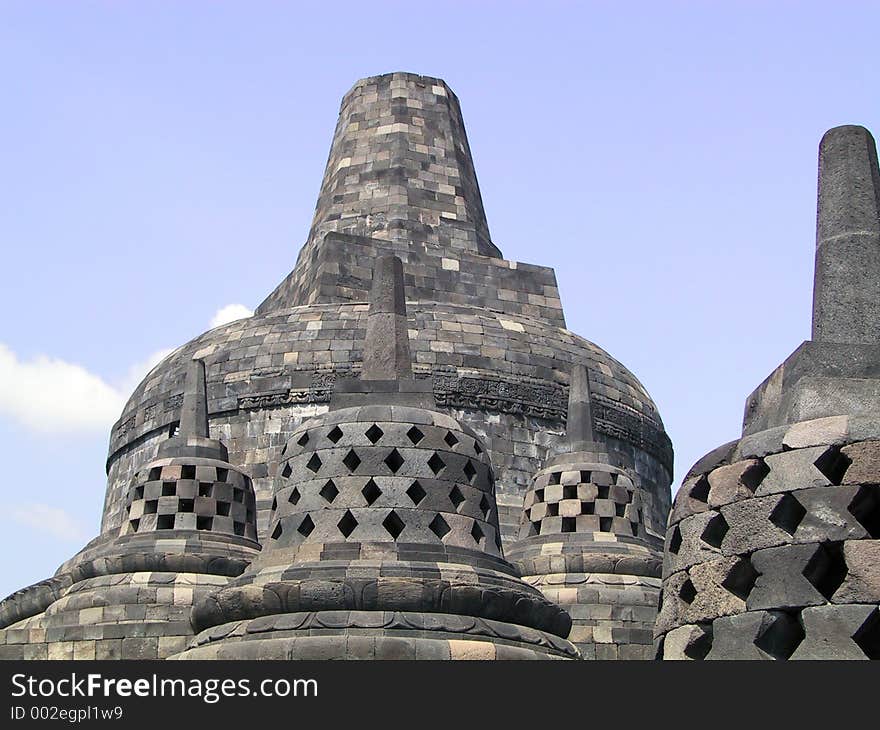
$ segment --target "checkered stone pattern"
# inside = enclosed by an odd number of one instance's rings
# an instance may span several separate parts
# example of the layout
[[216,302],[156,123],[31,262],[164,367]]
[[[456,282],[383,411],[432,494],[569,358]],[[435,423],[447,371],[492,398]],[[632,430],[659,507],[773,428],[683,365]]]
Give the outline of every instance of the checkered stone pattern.
[[667,659],[880,659],[880,438],[853,442],[844,428],[837,443],[825,443],[831,419],[820,419],[754,435],[691,471],[677,495],[666,538],[661,607],[656,626],[658,656]]
[[441,413],[397,406],[365,406],[334,411],[312,420],[295,432],[285,448],[269,526],[270,545],[295,548],[304,544],[350,542],[394,542],[465,547],[499,556],[501,541],[493,491],[494,479],[488,456],[475,435],[464,430],[455,420]]
[[653,658],[653,632],[660,590],[661,539],[647,531],[643,519],[644,492],[627,471],[611,464],[621,458],[601,449],[559,455],[538,473],[524,500],[518,538],[505,553],[527,583],[540,589],[547,598],[566,610],[573,620],[568,639],[576,645],[584,659],[613,660]]
[[605,533],[635,537],[645,537],[641,491],[636,489],[631,478],[621,471],[609,469],[605,464],[569,464],[544,469],[536,475],[533,486],[525,495],[519,534],[520,540],[533,536],[560,533]]
[[226,462],[204,459],[170,458],[149,462],[136,473],[128,499],[127,519],[122,525],[121,534],[138,534],[167,530],[198,530],[238,536],[256,542],[256,500],[250,478]]
[[[574,361],[588,364],[597,429],[615,450],[627,455],[626,466],[635,472],[650,500],[643,509],[647,526],[662,534],[670,505],[671,449],[656,407],[637,379],[604,351],[565,329],[549,328],[538,320],[434,302],[424,305],[409,303],[410,341],[416,377],[432,379],[438,408],[478,433],[489,452],[496,475],[496,492],[507,540],[515,537],[524,495],[535,473],[564,440],[568,373]],[[334,380],[359,375],[366,320],[366,304],[315,305],[279,311],[222,326],[183,346],[155,369],[133,395],[111,437],[107,491],[102,531],[115,531],[123,524],[131,480],[177,424],[186,362],[197,354],[205,359],[211,434],[224,440],[232,464],[247,471],[255,483],[259,540],[266,540],[273,490],[283,449],[293,432],[307,419],[325,411]]]

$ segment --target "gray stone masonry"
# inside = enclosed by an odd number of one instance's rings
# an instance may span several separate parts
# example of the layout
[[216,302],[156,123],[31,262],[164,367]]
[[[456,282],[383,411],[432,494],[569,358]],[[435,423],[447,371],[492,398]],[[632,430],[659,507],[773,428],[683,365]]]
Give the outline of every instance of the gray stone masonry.
[[541,589],[545,596],[567,610],[572,617],[572,629],[569,637],[586,659],[650,659],[653,655],[653,632],[660,590],[661,542],[646,532],[643,515],[646,502],[650,498],[631,471],[622,468],[626,460],[598,441],[591,414],[589,378],[586,367],[577,366],[572,370],[569,394],[568,437],[570,452],[556,457],[537,473],[524,501],[518,539],[506,552],[527,583]]
[[273,498],[270,535],[261,554],[240,578],[200,601],[193,610],[193,625],[199,632],[191,648],[177,657],[182,659],[271,657],[293,659],[436,658],[578,658],[577,649],[564,639],[572,623],[564,611],[516,577],[513,568],[502,559],[493,474],[488,454],[476,435],[446,415],[429,408],[399,405],[412,371],[400,358],[382,359],[390,344],[406,336],[406,308],[399,260],[378,259],[369,318],[394,314],[387,331],[365,342],[365,362],[383,363],[372,371],[378,380],[361,380],[360,405],[338,405],[334,396],[329,413],[308,420],[292,435],[282,454],[283,465]]
[[747,400],[742,439],[716,449],[693,466],[677,494],[669,519],[664,551],[662,599],[655,630],[658,657],[670,659],[880,659],[880,411],[880,355],[876,290],[880,281],[880,176],[873,139],[864,128],[848,126],[830,130],[822,140],[819,156],[819,194],[812,341],[805,342]]

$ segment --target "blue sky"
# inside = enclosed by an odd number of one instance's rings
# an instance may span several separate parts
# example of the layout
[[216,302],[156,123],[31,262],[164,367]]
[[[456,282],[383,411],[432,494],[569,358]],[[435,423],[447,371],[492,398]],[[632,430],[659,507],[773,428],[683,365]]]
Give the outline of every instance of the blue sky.
[[830,126],[856,122],[880,133],[876,2],[433,2],[37,2],[0,2],[0,83],[5,98],[0,123],[0,247],[4,275],[0,299],[0,461],[5,471],[0,519],[0,595],[48,576],[99,529],[109,426],[151,359],[201,333],[228,304],[254,308],[290,269],[308,230],[341,97],[358,78],[400,69],[443,77],[461,100],[493,239],[508,258],[556,267],[569,327],[603,347],[634,371],[655,398],[676,448],[676,482],[701,454],[738,435],[745,396],[809,334],[815,219],[816,155],[820,135]]

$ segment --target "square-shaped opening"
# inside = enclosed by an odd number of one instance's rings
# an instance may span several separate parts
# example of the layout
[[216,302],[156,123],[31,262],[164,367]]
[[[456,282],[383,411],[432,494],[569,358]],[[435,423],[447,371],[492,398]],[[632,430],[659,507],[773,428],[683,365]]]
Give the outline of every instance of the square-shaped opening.
[[213,482],[200,482],[198,489],[199,496],[204,497],[210,497],[212,493],[213,487]]
[[233,500],[238,503],[243,503],[244,499],[244,494],[243,490],[237,489],[233,489]]
[[144,514],[154,514],[157,512],[158,504],[158,500],[146,500],[144,508]]
[[178,502],[178,512],[183,513],[192,513],[194,510],[194,500],[190,499],[179,499]]
[[196,467],[193,465],[184,465],[181,470],[181,479],[196,479]]
[[163,483],[161,491],[161,496],[174,496],[176,493],[176,482],[172,481],[167,481]]
[[218,516],[228,516],[230,513],[230,503],[221,501],[216,503],[217,511]]
[[196,526],[197,530],[211,530],[212,526],[213,518],[208,516],[206,517],[201,516],[197,517]]
[[158,516],[156,525],[157,529],[162,530],[168,530],[174,528],[175,515],[171,514],[164,514]]

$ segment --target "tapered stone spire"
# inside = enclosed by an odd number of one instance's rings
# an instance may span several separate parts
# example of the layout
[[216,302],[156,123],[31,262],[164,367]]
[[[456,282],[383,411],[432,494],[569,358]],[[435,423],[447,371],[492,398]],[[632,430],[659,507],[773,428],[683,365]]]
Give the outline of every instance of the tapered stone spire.
[[187,366],[184,397],[180,421],[180,436],[186,438],[208,438],[209,433],[208,428],[206,382],[204,361],[198,360],[192,360]]
[[171,438],[159,445],[158,454],[159,458],[190,456],[228,461],[228,450],[219,440],[209,438],[206,376],[204,362],[200,360],[192,360],[187,366],[185,377],[185,385],[178,432]]
[[412,378],[412,367],[409,347],[404,284],[402,262],[397,256],[380,257],[375,264],[370,300],[369,316],[367,322],[362,375],[362,380],[395,380]]
[[880,340],[880,209],[880,175],[875,142],[870,132],[862,126],[848,125],[834,128],[827,132],[820,143],[819,166],[817,231],[812,333],[813,341],[859,344],[877,344]]
[[491,241],[458,99],[442,79],[399,72],[359,80],[343,99],[309,239],[314,240],[328,232],[348,233],[388,240],[470,251],[492,256],[501,255]]
[[577,649],[563,638],[571,628],[571,616],[518,578],[512,565],[503,559],[492,463],[478,435],[435,407],[429,380],[413,380],[407,337],[405,296],[401,260],[388,255],[375,262],[362,378],[337,381],[329,412],[303,422],[292,434],[284,448],[272,502],[268,536],[260,555],[237,581],[200,602],[192,612],[193,625],[200,633],[181,658],[363,659],[382,658],[413,659],[577,659]]
[[880,289],[880,173],[874,140],[863,126],[844,126],[829,130],[820,142],[812,339],[802,343],[747,399],[741,438],[712,450],[691,468],[677,493],[669,519],[664,551],[662,600],[656,627],[658,656],[665,659],[880,659],[880,574],[877,570],[880,516]]
[[591,407],[589,377],[586,366],[579,364],[573,366],[569,391],[567,431],[569,446],[572,452],[588,450],[588,445],[596,442]]

